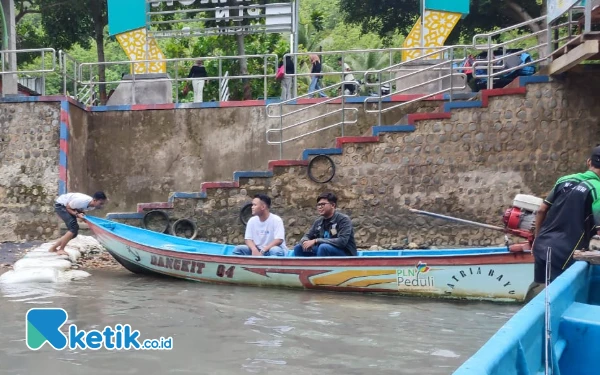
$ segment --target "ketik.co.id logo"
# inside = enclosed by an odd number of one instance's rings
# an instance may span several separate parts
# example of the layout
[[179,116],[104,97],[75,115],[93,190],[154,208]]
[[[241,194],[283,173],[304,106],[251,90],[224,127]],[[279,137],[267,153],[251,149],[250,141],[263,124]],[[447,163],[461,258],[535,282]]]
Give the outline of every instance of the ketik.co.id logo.
[[106,326],[102,331],[96,330],[87,331],[78,329],[76,325],[72,324],[68,327],[68,336],[60,330],[68,319],[68,313],[62,308],[33,308],[26,313],[26,342],[28,349],[37,350],[43,347],[46,342],[56,350],[62,350],[66,348],[82,350],[86,349],[97,350],[103,348],[110,350],[170,350],[174,347],[172,338],[148,339],[141,341],[139,330],[133,330],[129,324],[118,324],[114,327]]

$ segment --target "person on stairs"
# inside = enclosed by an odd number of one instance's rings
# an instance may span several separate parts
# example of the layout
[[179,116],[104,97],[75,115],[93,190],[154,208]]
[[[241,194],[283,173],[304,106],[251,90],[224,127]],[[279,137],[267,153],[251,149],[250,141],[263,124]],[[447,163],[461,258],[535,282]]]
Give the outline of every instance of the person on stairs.
[[285,75],[281,82],[281,100],[284,101],[289,100],[293,98],[293,92],[292,88],[293,84],[293,76],[295,73],[295,67],[293,62],[290,56],[285,56]]
[[[310,60],[312,65],[311,72],[311,80],[308,93],[309,93],[309,98],[313,97],[312,93],[321,89],[320,84],[322,77],[321,70],[322,72],[322,65],[320,61],[319,56],[315,54],[310,55]],[[326,98],[328,96],[323,92],[319,92],[317,96]]]
[[208,75],[205,67],[202,60],[197,60],[195,65],[191,69],[188,75],[188,78],[192,78],[192,83],[194,94],[194,102],[203,102],[203,91],[205,80]]

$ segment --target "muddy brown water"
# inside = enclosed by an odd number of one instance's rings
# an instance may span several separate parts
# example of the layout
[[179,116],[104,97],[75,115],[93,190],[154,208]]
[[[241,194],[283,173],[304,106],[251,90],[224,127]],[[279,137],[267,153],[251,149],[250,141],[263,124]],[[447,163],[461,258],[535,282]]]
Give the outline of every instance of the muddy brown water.
[[[7,374],[135,374],[280,374],[284,375],[321,374],[450,374],[471,355],[504,323],[519,309],[518,305],[470,302],[452,302],[353,294],[210,285],[177,280],[137,276],[126,271],[91,271],[92,278],[66,284],[0,285],[0,374]],[[25,340],[25,315],[29,308],[56,307],[64,308],[69,314],[68,324],[76,324],[79,329],[100,329],[118,324],[129,324],[140,332],[142,338],[173,337],[173,349],[168,351],[55,350],[46,345],[36,352],[27,348]]]

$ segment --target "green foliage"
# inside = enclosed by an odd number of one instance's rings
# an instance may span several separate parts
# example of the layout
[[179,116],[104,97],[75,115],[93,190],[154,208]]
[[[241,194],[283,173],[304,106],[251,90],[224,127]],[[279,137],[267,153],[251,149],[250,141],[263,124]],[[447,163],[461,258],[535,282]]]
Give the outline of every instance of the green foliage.
[[[395,47],[401,47],[406,34],[419,16],[419,0],[301,0],[299,44],[299,52],[341,51]],[[97,62],[95,22],[106,22],[106,0],[30,0],[30,8],[23,7],[24,0],[16,0],[17,13],[21,16],[18,26],[18,48],[30,48],[51,47],[65,50],[79,62]],[[236,36],[211,36],[182,38],[160,39],[159,44],[168,58],[190,58],[186,63],[168,63],[168,74],[172,77],[186,78],[195,58],[203,57],[230,56],[239,55]],[[509,6],[510,1],[474,0],[471,5],[471,14],[461,21],[450,37],[449,43],[471,44],[473,34],[519,22],[518,16]],[[245,55],[273,53],[282,56],[290,51],[289,34],[257,34],[244,36]],[[345,53],[345,61],[356,71],[376,70],[400,61],[400,53]],[[214,77],[228,72],[230,76],[241,75],[241,60],[234,58],[220,61],[207,59],[205,65],[209,75]],[[109,40],[105,29],[103,41],[107,61],[127,61],[127,57],[115,40]],[[544,6],[541,0],[524,0],[518,4],[531,17],[539,16]],[[230,100],[238,100],[244,98],[244,83],[241,79],[229,80]],[[247,74],[252,75],[265,74],[265,61],[261,58],[250,58],[247,62]],[[324,72],[340,71],[337,61],[339,54],[323,54],[321,58]],[[20,68],[39,69],[41,62],[37,55],[19,55]],[[106,81],[119,80],[122,73],[129,73],[127,65],[107,66]],[[156,26],[157,29],[180,29],[184,26],[199,28],[214,26],[211,22],[185,24],[177,22]],[[253,98],[264,97],[264,79],[248,79]],[[205,86],[205,100],[218,100],[218,80],[209,80]],[[60,76],[47,76],[47,94],[62,92]],[[267,80],[267,97],[279,97],[280,85],[273,77]],[[307,56],[299,56],[297,67],[297,73],[309,73],[311,67]],[[180,82],[174,89],[180,101],[191,101],[194,93],[182,96],[186,82]],[[299,95],[307,91],[310,77],[299,77]],[[266,69],[268,74],[275,75],[277,63],[274,58],[269,58]],[[341,77],[337,76],[325,76],[323,82],[325,86],[339,82]],[[162,15],[160,20],[180,21],[183,15]],[[196,18],[210,16],[201,12],[196,14],[187,13],[184,18]],[[531,38],[519,43],[517,47],[529,47],[535,41]],[[101,10],[99,16],[92,11],[92,5]],[[98,79],[98,69],[91,73],[92,78]],[[528,31],[522,30],[509,34],[515,36]],[[90,74],[87,70],[84,80],[90,80]],[[362,79],[362,74],[355,74],[356,78]],[[108,90],[115,87],[109,84]]]
[[[237,45],[234,36],[212,36],[201,38],[192,38],[170,39],[158,41],[169,58],[191,58],[189,62],[180,64],[176,66],[172,64],[168,65],[168,72],[171,77],[187,77],[190,69],[194,63],[193,59],[201,57],[237,56]],[[245,55],[253,55],[276,54],[280,56],[289,51],[289,44],[276,34],[258,34],[245,36]],[[221,76],[228,72],[229,76],[241,76],[240,59],[233,58],[231,59],[221,59]],[[219,100],[219,80],[208,80],[204,87],[204,101]],[[244,91],[243,81],[239,79],[229,80],[229,88],[230,100],[242,100]],[[265,73],[265,62],[263,58],[248,58],[248,75],[260,75]],[[249,79],[253,98],[264,97],[264,78],[259,78]],[[204,62],[209,77],[219,77],[219,60],[209,59]],[[279,96],[280,87],[273,78],[269,78],[267,82],[267,97]],[[179,102],[188,102],[193,100],[193,91],[186,96],[183,95],[183,90],[186,85],[184,81],[177,86]],[[277,62],[274,56],[267,59],[267,74],[275,75]]]
[[90,5],[90,1],[74,0],[40,0],[41,22],[47,36],[52,42],[53,48],[57,49],[69,49],[73,44],[78,44],[87,49],[91,48],[91,40],[93,36],[94,26],[89,10]]
[[[344,22],[360,26],[363,33],[373,32],[384,38],[388,38],[394,33],[398,32],[407,34],[420,15],[420,2],[413,0],[339,0],[341,14]],[[449,43],[454,43],[462,36],[472,37],[479,30],[489,30],[495,27],[505,27],[525,21],[526,15],[532,18],[540,17],[544,8],[543,0],[506,0],[502,1],[490,0],[472,0],[470,8],[470,13],[465,19],[460,21],[457,27],[449,37]]]

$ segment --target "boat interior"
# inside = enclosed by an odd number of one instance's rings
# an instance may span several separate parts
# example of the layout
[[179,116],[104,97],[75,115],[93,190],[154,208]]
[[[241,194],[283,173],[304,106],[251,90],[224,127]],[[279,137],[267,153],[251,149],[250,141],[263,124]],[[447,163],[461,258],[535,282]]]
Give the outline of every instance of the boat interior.
[[[223,255],[238,256],[236,255],[231,255],[236,245],[232,245],[194,240],[173,236],[123,224],[91,216],[86,219],[92,223],[99,226],[124,239],[131,239],[135,238],[135,242],[144,245],[155,248],[186,253],[198,253],[214,255]],[[358,251],[358,256],[369,257],[393,257],[406,256],[425,257],[446,256],[450,255],[455,256],[461,256],[491,254],[503,254],[509,252],[506,247],[484,247],[478,248],[437,249],[423,250],[380,250]],[[294,252],[288,251],[287,256],[292,257]]]
[[[473,356],[468,359],[453,375],[505,375],[509,374],[530,375],[556,374],[565,375],[587,375],[600,373],[600,347],[597,342],[600,335],[600,265],[591,265],[586,262],[579,261],[570,267],[547,288],[548,296],[544,290],[519,311]],[[545,355],[545,337],[549,337],[548,344],[549,356]],[[548,325],[546,325],[546,305],[549,313]],[[546,372],[547,366],[552,372]]]

